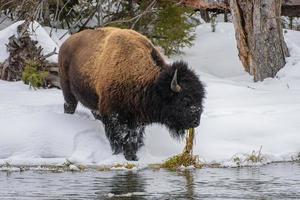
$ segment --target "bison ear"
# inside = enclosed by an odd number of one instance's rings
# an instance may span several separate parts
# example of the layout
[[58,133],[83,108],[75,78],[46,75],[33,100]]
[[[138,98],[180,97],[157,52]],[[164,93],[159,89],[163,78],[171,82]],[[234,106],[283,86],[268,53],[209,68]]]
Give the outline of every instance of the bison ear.
[[178,85],[177,76],[177,70],[176,68],[172,81],[171,82],[171,86],[170,87],[173,92],[178,93],[181,91],[181,88],[179,84]]

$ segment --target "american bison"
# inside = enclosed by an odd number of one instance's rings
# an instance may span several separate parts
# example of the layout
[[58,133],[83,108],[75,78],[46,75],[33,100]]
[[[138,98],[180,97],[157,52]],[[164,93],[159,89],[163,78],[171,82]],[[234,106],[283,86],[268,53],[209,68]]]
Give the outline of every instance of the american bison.
[[164,60],[160,53],[146,37],[132,30],[107,27],[91,30],[87,30],[74,34],[63,43],[59,53],[59,62],[62,90],[65,101],[64,106],[64,113],[74,114],[78,102],[89,108],[95,117],[103,122],[106,134],[114,154],[123,153],[127,160],[137,160],[136,152],[143,144],[145,126],[154,123],[164,124],[169,130],[172,136],[178,138],[183,138],[186,129],[198,126],[203,108],[202,104],[205,94],[204,87],[193,71],[188,68],[187,63],[180,61],[169,64]]

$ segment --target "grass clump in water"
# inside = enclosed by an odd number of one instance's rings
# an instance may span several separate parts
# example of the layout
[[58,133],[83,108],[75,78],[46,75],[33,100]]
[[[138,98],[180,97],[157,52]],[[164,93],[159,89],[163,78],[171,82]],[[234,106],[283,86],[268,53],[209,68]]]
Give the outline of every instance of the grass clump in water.
[[130,163],[125,163],[127,164],[117,164],[110,166],[102,166],[97,168],[97,171],[105,171],[118,170],[122,170],[126,169],[131,170],[136,168],[138,167],[134,164]]
[[172,169],[176,169],[180,167],[185,166],[183,167],[193,166],[197,168],[201,168],[202,166],[199,161],[198,156],[190,155],[191,154],[181,153],[183,154],[176,155],[170,158],[164,163],[160,166],[163,168]]
[[236,155],[233,157],[233,161],[237,167],[245,166],[249,165],[258,164],[263,164],[266,159],[262,154],[262,145],[259,150],[260,151],[252,151],[252,153],[248,154]]
[[186,145],[184,149],[183,153],[174,156],[170,158],[161,165],[162,168],[172,169],[176,169],[182,167],[182,166],[185,167],[192,166],[196,168],[202,168],[203,166],[204,165],[199,162],[199,157],[195,155],[193,155],[193,144],[195,133],[195,129],[193,128],[191,128],[188,130],[188,134],[186,138]]
[[262,163],[264,159],[264,158],[261,153],[262,149],[262,145],[257,153],[255,151],[251,151],[253,152],[249,155],[248,156],[246,159],[246,161],[254,163]]
[[117,164],[112,167],[115,168],[122,168],[131,169],[136,168],[136,165],[135,164],[127,163],[125,164]]

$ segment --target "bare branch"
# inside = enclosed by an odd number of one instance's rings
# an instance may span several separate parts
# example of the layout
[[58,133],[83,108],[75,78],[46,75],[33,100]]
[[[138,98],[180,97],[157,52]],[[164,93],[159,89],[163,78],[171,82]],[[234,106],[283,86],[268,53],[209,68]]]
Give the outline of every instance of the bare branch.
[[56,54],[57,54],[56,49],[55,47],[54,50],[51,52],[47,54],[40,57],[41,58],[38,58],[43,60]]

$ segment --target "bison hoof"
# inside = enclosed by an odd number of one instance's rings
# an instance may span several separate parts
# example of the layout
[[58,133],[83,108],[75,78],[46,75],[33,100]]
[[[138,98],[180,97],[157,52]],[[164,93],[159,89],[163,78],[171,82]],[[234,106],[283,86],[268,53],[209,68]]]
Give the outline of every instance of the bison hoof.
[[138,157],[135,155],[131,155],[133,154],[129,155],[124,155],[126,160],[131,161],[138,161]]
[[69,114],[74,114],[76,109],[76,104],[74,104],[64,103],[64,113]]

